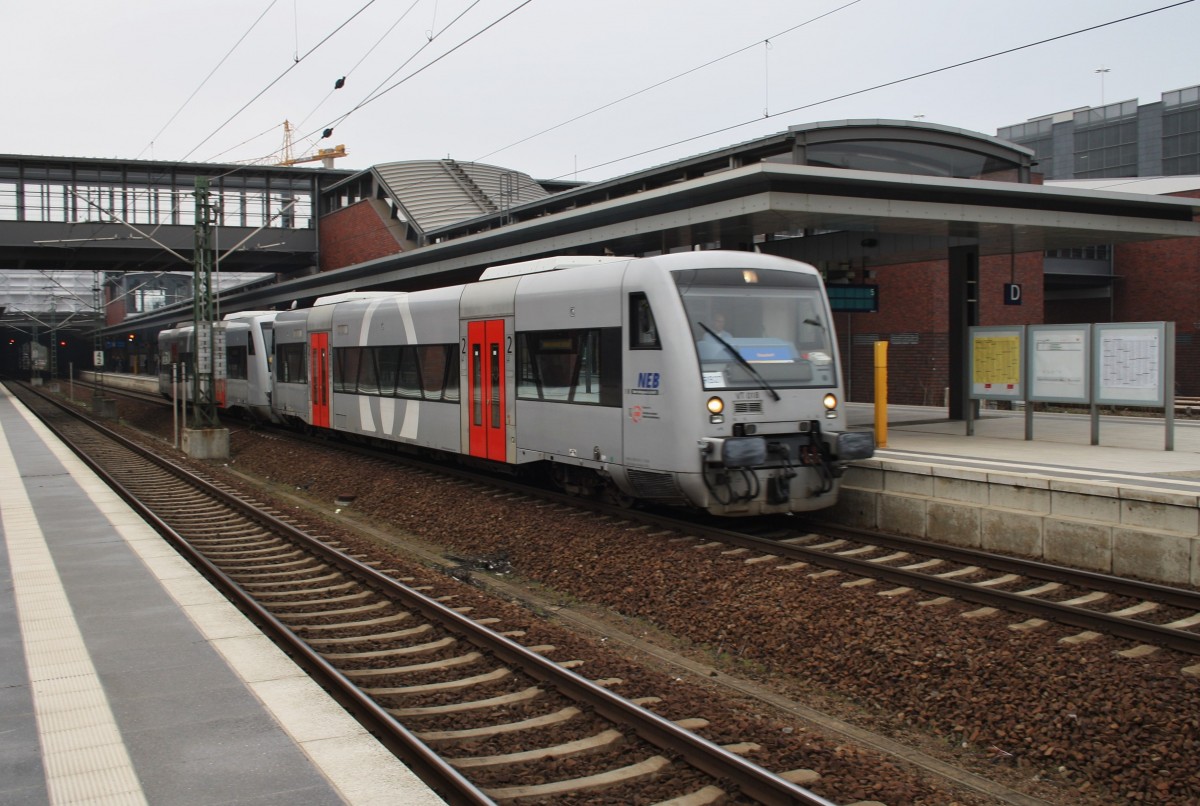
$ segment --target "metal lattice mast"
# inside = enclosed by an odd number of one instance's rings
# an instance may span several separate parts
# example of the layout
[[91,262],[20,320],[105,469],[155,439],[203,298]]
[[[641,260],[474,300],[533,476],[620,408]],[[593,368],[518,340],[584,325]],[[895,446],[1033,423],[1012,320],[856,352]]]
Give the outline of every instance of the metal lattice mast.
[[51,295],[50,304],[50,315],[49,319],[50,329],[50,351],[48,357],[49,380],[52,383],[58,379],[58,333],[57,310],[57,298]]
[[215,206],[210,201],[209,180],[205,177],[197,177],[195,181],[195,233],[193,306],[195,339],[192,396],[194,403],[192,424],[196,428],[215,428],[219,426],[214,378],[214,307],[212,289],[212,275],[215,258],[211,228],[216,216]]
[[93,308],[95,312],[96,318],[93,340],[93,367],[97,374],[98,382],[94,389],[93,397],[94,401],[93,407],[98,409],[98,401],[103,398],[104,366],[104,344],[102,332],[106,320],[105,309],[102,304],[102,273],[97,269],[93,274]]

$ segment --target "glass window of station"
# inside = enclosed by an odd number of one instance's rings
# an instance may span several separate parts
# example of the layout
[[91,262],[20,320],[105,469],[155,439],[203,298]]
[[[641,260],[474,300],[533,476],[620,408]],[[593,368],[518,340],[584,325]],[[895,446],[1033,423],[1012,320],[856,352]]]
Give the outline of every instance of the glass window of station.
[[996,178],[1017,172],[1019,163],[966,149],[918,141],[883,139],[863,139],[811,144],[806,147],[807,164],[820,167],[953,178],[974,179]]
[[[79,223],[126,223],[134,225],[171,225],[192,226],[195,222],[195,174],[164,167],[96,167],[83,163],[55,163],[14,160],[0,162],[0,221]],[[209,198],[219,212],[218,226],[255,228],[308,229],[314,226],[314,187],[312,178],[248,172],[212,177]]]
[[1163,94],[1163,175],[1185,175],[1200,174],[1200,85]]
[[1081,110],[1075,114],[1074,146],[1075,178],[1094,178],[1136,176],[1138,144],[1137,129],[1137,101],[1131,100],[1091,109]]

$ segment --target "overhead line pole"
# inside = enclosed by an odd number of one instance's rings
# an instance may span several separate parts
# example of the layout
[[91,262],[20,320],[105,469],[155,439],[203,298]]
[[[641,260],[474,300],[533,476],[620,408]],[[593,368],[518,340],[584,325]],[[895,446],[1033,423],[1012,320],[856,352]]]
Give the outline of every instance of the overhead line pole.
[[215,250],[212,245],[212,225],[215,220],[216,210],[210,199],[209,181],[208,177],[197,177],[195,181],[195,237],[193,310],[196,366],[193,375],[193,424],[197,429],[219,428],[217,409],[216,381],[225,377],[218,364],[224,361],[224,332],[214,320],[214,302],[212,290],[212,274],[215,261]]

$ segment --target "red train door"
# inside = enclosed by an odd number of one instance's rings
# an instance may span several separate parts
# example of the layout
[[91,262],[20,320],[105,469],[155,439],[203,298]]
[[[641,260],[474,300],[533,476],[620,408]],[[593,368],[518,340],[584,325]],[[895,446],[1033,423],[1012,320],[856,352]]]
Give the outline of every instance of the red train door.
[[310,347],[309,376],[311,403],[311,426],[328,428],[330,423],[329,402],[329,357],[327,332],[310,333]]
[[467,398],[469,402],[469,453],[473,456],[500,461],[506,461],[505,414],[504,320],[487,320],[468,323],[468,381]]

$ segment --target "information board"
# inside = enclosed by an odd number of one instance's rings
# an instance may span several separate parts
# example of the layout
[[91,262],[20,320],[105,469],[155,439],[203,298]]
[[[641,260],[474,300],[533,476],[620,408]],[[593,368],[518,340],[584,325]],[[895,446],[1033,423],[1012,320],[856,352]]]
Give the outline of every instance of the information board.
[[970,327],[970,396],[975,399],[1024,400],[1024,367],[1023,352],[1024,326]]
[[879,286],[860,284],[845,284],[838,283],[826,285],[826,292],[832,312],[878,312],[879,306]]
[[1167,339],[1163,322],[1143,323],[1110,323],[1093,325],[1093,371],[1095,375],[1095,403],[1102,405],[1123,405],[1164,406],[1164,400]]
[[1040,402],[1090,403],[1089,365],[1091,325],[1029,325],[1027,334],[1029,378],[1029,400]]

